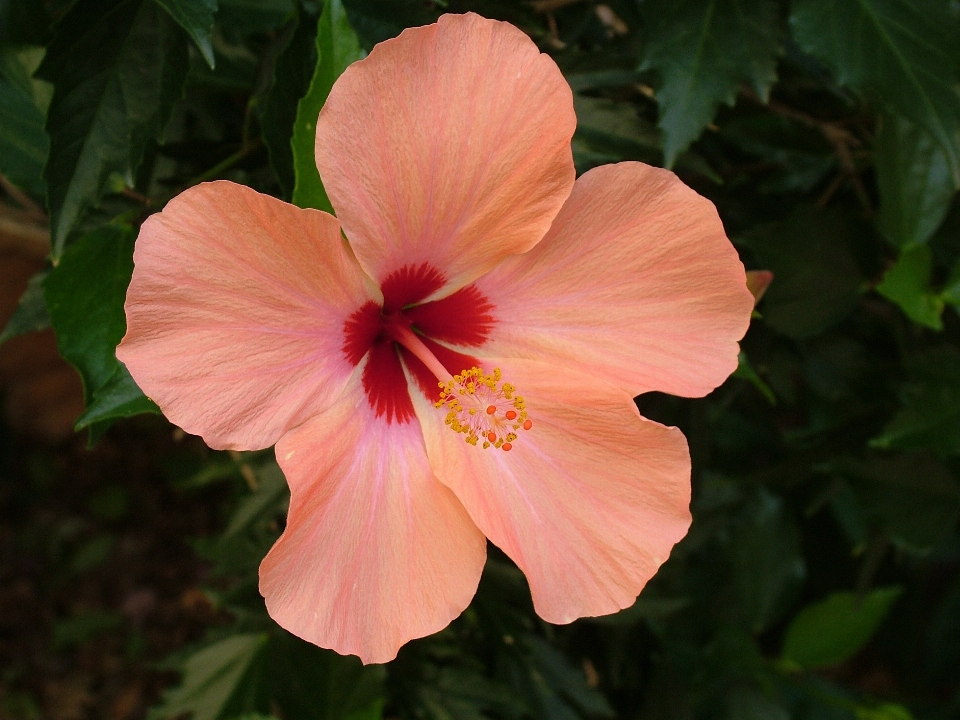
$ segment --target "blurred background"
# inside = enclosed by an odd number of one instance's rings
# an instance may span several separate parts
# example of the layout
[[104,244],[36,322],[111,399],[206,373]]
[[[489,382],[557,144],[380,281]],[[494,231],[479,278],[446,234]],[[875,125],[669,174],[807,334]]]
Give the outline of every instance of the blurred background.
[[[378,720],[384,719],[891,720],[960,718],[960,204],[960,19],[951,0],[341,0],[0,0],[0,695],[0,719]],[[729,234],[762,294],[736,373],[710,396],[694,401],[650,393],[637,399],[642,414],[683,429],[693,456],[693,527],[634,605],[616,615],[551,627],[534,615],[524,576],[493,547],[474,604],[444,632],[406,645],[393,663],[373,667],[306,645],[271,623],[256,588],[256,566],[282,529],[288,490],[270,453],[216,453],[164,421],[112,353],[125,328],[122,307],[137,225],[179,191],[206,179],[227,178],[289,201],[301,176],[295,157],[312,157],[313,137],[293,133],[298,117],[310,122],[342,68],[402,29],[468,10],[514,23],[556,60],[573,89],[578,123],[573,149],[578,171],[626,159],[666,166],[716,204]]]

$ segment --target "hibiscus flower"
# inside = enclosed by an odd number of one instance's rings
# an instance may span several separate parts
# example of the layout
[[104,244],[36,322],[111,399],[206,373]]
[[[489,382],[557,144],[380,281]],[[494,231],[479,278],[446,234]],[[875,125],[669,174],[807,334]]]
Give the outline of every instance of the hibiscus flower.
[[489,538],[525,572],[537,614],[555,624],[628,607],[689,528],[690,463],[682,433],[641,417],[632,397],[653,390],[694,397],[708,393],[733,372],[753,303],[740,262],[712,205],[667,171],[632,162],[600,167],[575,180],[570,141],[576,125],[570,90],[554,62],[515,27],[470,14],[444,16],[434,25],[407,30],[347,69],[332,90],[317,122],[316,162],[337,216],[293,206],[230,182],[206,183],[187,190],[143,224],[126,303],[127,332],[117,352],[143,390],[175,424],[216,448],[257,449],[273,446],[292,493],[285,531],[260,566],[260,588],[271,616],[287,630],[313,643],[374,662],[391,660],[403,642],[441,630],[469,604],[478,584]]

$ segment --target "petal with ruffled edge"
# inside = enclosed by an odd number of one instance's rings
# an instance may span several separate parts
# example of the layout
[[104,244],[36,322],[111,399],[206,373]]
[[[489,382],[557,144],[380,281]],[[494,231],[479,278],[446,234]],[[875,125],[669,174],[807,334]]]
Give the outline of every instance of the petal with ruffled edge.
[[379,282],[402,266],[428,263],[441,269],[453,291],[487,270],[504,256],[525,251],[541,239],[572,188],[575,174],[570,143],[576,124],[571,91],[555,63],[522,32],[509,24],[469,15],[444,15],[437,24],[405,30],[399,37],[377,44],[368,57],[351,65],[336,82],[320,114],[317,125],[316,158],[324,186],[362,267]]
[[580,617],[608,614],[629,606],[689,528],[690,460],[682,432],[641,418],[629,394],[604,381],[561,368],[525,360],[484,360],[488,370],[498,366],[524,399],[533,425],[529,431],[520,431],[509,452],[472,446],[444,424],[445,412],[434,407],[418,393],[414,395],[415,408],[422,424],[431,465],[438,478],[452,489],[483,533],[517,563],[528,579],[536,612],[547,621],[564,624]]
[[546,237],[526,255],[507,259],[475,284],[495,307],[495,322],[482,352],[488,355],[534,359],[574,368],[617,384],[634,395],[653,390],[691,397],[703,396],[719,385],[737,366],[738,344],[749,324],[753,303],[737,253],[727,238],[713,204],[682,183],[672,172],[632,162],[599,167],[582,175]]
[[127,332],[116,353],[144,392],[159,405],[168,419],[216,448],[257,449],[273,445],[285,431],[326,408],[337,398],[354,368],[342,352],[344,319],[377,292],[365,289],[364,274],[343,244],[337,220],[324,212],[301,209],[228,181],[201,184],[182,193],[144,223],[135,246],[133,275],[126,301]]
[[475,593],[486,557],[486,541],[451,491],[435,479],[427,460],[421,431],[417,423],[389,424],[377,420],[357,382],[351,382],[340,401],[322,414],[284,436],[276,446],[277,457],[293,493],[285,531],[260,566],[260,588],[271,616],[284,628],[309,642],[375,663],[390,661],[406,641],[439,631],[461,613]]

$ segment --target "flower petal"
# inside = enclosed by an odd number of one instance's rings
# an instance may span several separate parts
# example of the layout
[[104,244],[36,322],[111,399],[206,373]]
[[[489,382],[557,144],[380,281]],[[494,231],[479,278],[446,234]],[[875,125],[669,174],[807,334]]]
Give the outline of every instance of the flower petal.
[[738,255],[726,237],[714,206],[665,170],[633,162],[599,167],[582,175],[545,239],[526,255],[508,259],[477,282],[478,289],[494,304],[496,322],[484,347],[484,354],[535,359],[570,367],[615,383],[634,395],[653,390],[694,397],[709,393],[737,367],[738,341],[748,328],[753,302]]
[[351,65],[336,82],[318,118],[315,155],[325,188],[361,265],[378,282],[401,267],[427,262],[442,269],[453,290],[483,273],[504,256],[525,251],[540,240],[571,190],[575,175],[570,142],[576,123],[571,92],[555,63],[522,32],[509,24],[470,15],[444,15],[437,24],[405,30],[400,36],[377,45],[367,58]]
[[542,363],[508,359],[484,361],[488,370],[498,366],[524,399],[533,428],[520,432],[509,452],[469,445],[443,422],[447,410],[438,410],[417,393],[412,398],[423,428],[430,463],[438,478],[452,489],[483,533],[516,562],[528,579],[537,613],[547,621],[564,624],[580,617],[607,614],[629,606],[689,527],[690,463],[685,440],[679,430],[641,418],[629,394],[601,380]]
[[260,588],[271,616],[284,628],[309,642],[376,663],[390,661],[404,642],[441,630],[464,610],[476,591],[486,555],[486,541],[451,491],[437,481],[429,467],[419,423],[389,424],[377,420],[356,381],[351,383],[341,400],[325,412],[284,436],[276,446],[277,458],[287,478],[292,494],[286,530],[260,566]]
[[272,445],[286,430],[327,407],[340,393],[354,368],[344,353],[343,325],[349,314],[370,298],[361,269],[345,249],[336,219],[326,213],[300,209],[232,182],[205,183],[185,191],[143,224],[134,253],[135,267],[126,302],[127,332],[116,352],[145,393],[157,403],[171,421],[217,448],[256,449]]

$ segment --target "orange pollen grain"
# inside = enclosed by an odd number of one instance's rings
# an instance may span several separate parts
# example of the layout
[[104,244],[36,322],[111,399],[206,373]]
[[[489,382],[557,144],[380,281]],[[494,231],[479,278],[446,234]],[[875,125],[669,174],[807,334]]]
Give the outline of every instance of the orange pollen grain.
[[512,444],[508,442],[505,442],[501,447],[502,450],[507,451],[511,450],[512,448]]
[[486,412],[488,415],[492,415],[496,413],[496,409],[497,409],[495,405],[491,405],[487,407]]
[[[505,418],[512,421],[512,420],[516,419],[518,413],[512,410],[510,410],[505,413]],[[488,408],[488,412],[489,414],[489,410]]]
[[487,435],[487,439],[491,442],[495,442],[497,438],[497,437],[496,433],[490,431]]
[[532,427],[532,421],[528,419],[523,424],[523,429],[526,430],[530,430]]

